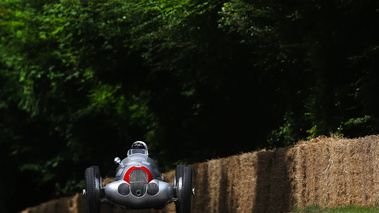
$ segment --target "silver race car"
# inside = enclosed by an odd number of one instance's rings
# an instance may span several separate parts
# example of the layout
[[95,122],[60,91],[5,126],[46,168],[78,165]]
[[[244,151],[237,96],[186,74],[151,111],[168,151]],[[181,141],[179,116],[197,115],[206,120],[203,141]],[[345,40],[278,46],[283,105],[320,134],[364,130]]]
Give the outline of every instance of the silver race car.
[[127,209],[150,209],[148,208],[160,209],[164,208],[168,203],[175,202],[177,213],[191,213],[191,197],[194,192],[192,185],[192,173],[191,168],[183,165],[177,165],[173,185],[163,181],[165,180],[159,171],[157,165],[154,160],[148,157],[148,149],[146,144],[141,141],[137,141],[132,144],[132,148],[128,150],[127,157],[122,160],[117,157],[113,161],[118,164],[114,181],[103,186],[99,166],[91,166],[85,170],[86,189],[83,190],[83,194],[85,194],[86,198],[87,213],[100,213],[100,203],[104,202],[116,206]]

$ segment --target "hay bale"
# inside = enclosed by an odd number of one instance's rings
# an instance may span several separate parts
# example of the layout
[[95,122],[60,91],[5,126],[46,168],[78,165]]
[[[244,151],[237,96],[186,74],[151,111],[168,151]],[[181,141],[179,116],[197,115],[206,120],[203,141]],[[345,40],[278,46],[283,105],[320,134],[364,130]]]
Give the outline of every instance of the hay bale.
[[76,210],[71,208],[74,206],[73,197],[65,197],[63,198],[56,199],[40,204],[39,206],[28,208],[27,209],[22,211],[21,213],[48,213],[52,212],[61,213],[65,213],[76,212]]
[[238,213],[238,203],[236,202],[236,198],[238,195],[238,188],[239,182],[241,178],[241,174],[239,173],[240,169],[240,161],[239,156],[231,156],[231,157],[224,159],[226,160],[224,170],[223,168],[222,175],[222,184],[223,188],[221,192],[220,191],[220,195],[225,194],[222,199],[220,203],[224,205],[219,206],[220,211],[224,210],[224,211],[232,213]]
[[209,212],[218,212],[217,208],[218,206],[218,199],[220,183],[221,169],[220,164],[222,161],[218,159],[219,160],[212,160],[207,163],[208,165],[208,172],[207,170],[208,178],[208,192],[210,196],[210,200],[208,208]]
[[369,136],[367,140],[371,143],[370,151],[369,151],[372,156],[373,163],[373,171],[372,169],[373,175],[373,185],[372,189],[374,193],[372,197],[372,201],[375,206],[379,206],[379,143],[378,136],[374,137],[375,136]]
[[[240,212],[282,212],[289,211],[293,206],[303,207],[315,204],[324,207],[330,207],[350,205],[369,206],[379,206],[379,136],[368,136],[363,138],[349,139],[334,137],[321,137],[307,141],[301,141],[291,149],[264,150],[232,156],[227,158],[217,159],[191,165],[193,172],[193,185],[196,189],[196,195],[192,200],[192,213],[210,212],[214,213],[221,212],[235,213]],[[39,206],[26,209],[21,213],[67,212],[80,213],[85,211],[85,202],[82,196],[78,194],[71,198],[63,198],[44,203]],[[162,210],[123,210],[119,208],[112,208],[107,205],[102,205],[102,213],[149,213],[156,212],[175,213],[175,205],[172,203]],[[171,171],[164,174],[166,181],[172,183],[176,171]]]
[[197,195],[192,198],[192,211],[193,213],[202,212],[209,212],[209,205],[211,201],[210,195],[208,175],[208,164],[206,163],[202,163],[200,164],[195,164],[191,166],[191,167],[193,171],[193,179],[192,184],[194,185],[192,186],[196,188],[196,194]]
[[270,182],[270,189],[268,203],[266,203],[267,211],[264,212],[279,212],[290,211],[292,207],[291,187],[291,181],[289,177],[288,154],[288,149],[281,148],[274,151],[271,162]]
[[376,204],[378,200],[377,194],[378,184],[377,167],[378,155],[378,146],[379,136],[370,136],[365,138],[349,139],[334,137],[327,138],[323,137],[318,138],[305,142],[301,142],[292,149],[296,150],[292,164],[294,169],[294,174],[289,174],[296,178],[295,190],[293,191],[295,200],[294,205],[301,207],[317,204],[321,206],[328,207],[351,205],[372,206]]
[[239,166],[237,172],[237,176],[234,181],[234,189],[236,200],[236,208],[237,206],[236,212],[252,212],[255,207],[255,200],[261,196],[257,192],[257,186],[258,160],[258,152],[254,152],[252,153],[248,153],[240,155],[238,159],[239,161]]

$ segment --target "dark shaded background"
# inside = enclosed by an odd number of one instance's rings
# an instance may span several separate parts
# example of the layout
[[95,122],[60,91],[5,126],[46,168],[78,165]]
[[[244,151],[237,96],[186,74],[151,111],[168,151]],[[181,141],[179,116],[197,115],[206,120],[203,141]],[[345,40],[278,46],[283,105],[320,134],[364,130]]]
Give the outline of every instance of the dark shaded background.
[[0,146],[0,164],[3,171],[0,175],[0,208],[5,212],[14,212],[50,199],[79,192],[84,188],[83,174],[86,167],[99,164],[103,176],[112,176],[113,158],[117,156],[124,157],[132,141],[143,140],[148,143],[151,156],[159,162],[162,172],[171,169],[178,163],[192,163],[264,148],[290,146],[298,140],[333,134],[348,137],[355,137],[378,133],[379,103],[377,96],[379,90],[378,65],[378,1],[295,1],[284,3],[275,0],[265,1],[234,0],[228,1],[123,1],[60,1],[21,0],[0,2]]

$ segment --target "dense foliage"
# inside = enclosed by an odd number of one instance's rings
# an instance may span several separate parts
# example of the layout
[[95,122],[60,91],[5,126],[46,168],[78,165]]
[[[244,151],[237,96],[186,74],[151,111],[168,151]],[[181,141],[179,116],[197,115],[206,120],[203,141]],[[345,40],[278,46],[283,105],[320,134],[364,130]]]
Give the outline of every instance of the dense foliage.
[[170,169],[178,162],[190,163],[262,148],[289,146],[298,140],[332,134],[353,137],[379,133],[379,100],[376,94],[379,89],[378,55],[379,35],[378,1],[311,0],[286,2],[271,0],[231,0],[227,1],[195,0],[43,0],[3,0],[0,4],[0,100],[1,187],[2,191],[0,208],[9,213],[51,198],[78,192],[83,185],[83,171],[89,165],[100,165],[103,175],[111,175],[113,156],[123,157],[130,144],[137,139],[147,141],[153,158],[159,162],[162,170]]

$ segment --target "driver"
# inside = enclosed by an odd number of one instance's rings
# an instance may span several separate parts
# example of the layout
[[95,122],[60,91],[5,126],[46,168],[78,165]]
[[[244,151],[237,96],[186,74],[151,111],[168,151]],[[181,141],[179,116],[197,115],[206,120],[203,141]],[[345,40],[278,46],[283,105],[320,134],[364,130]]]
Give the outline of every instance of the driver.
[[146,143],[142,141],[138,141],[134,142],[131,146],[131,148],[128,152],[128,156],[132,154],[137,154],[137,153],[141,154],[148,155],[148,149]]
[[[131,145],[131,149],[129,150],[128,151],[128,156],[130,156],[136,154],[142,154],[148,156],[148,148],[145,142],[141,141],[136,141]],[[146,161],[153,167],[153,171],[152,172],[159,178],[157,179],[165,180],[160,172],[159,173],[158,166],[154,160],[148,157],[147,156]]]
[[143,149],[147,150],[147,146],[146,143],[145,143],[142,141],[138,141],[134,142],[131,146],[131,149]]

